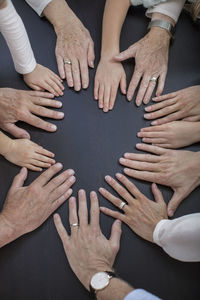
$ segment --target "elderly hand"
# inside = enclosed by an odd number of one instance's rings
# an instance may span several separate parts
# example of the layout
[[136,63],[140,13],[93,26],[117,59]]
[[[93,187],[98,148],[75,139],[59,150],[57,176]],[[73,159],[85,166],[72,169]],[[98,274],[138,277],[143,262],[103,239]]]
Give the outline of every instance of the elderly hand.
[[156,27],[151,29],[149,33],[143,38],[115,57],[116,61],[120,61],[121,62],[130,58],[135,58],[135,67],[133,75],[131,80],[129,86],[127,93],[127,98],[130,102],[135,92],[136,88],[140,85],[139,89],[137,94],[136,101],[137,106],[141,105],[143,101],[146,105],[149,101],[151,96],[156,85],[156,80],[153,80],[153,78],[158,79],[158,86],[156,91],[156,95],[160,95],[162,93],[164,86],[167,72],[168,62],[168,57],[170,37],[166,30]]
[[120,197],[115,196],[104,188],[100,188],[99,191],[103,196],[117,207],[119,208],[121,203],[126,203],[122,209],[124,212],[124,214],[112,210],[105,207],[100,207],[101,211],[110,216],[119,219],[125,223],[137,234],[148,241],[153,242],[153,233],[156,226],[159,221],[163,219],[168,219],[167,214],[166,205],[163,198],[161,193],[155,184],[152,185],[152,191],[154,195],[156,202],[150,200],[141,193],[131,181],[127,179],[123,174],[117,173],[116,176],[119,181],[125,186],[123,187],[115,180],[112,177],[108,176],[105,177],[106,182],[118,193]]
[[[94,61],[95,57],[94,50],[94,44],[89,32],[83,25],[79,19],[73,14],[68,20],[66,20],[62,27],[59,27],[59,29],[55,29],[57,34],[56,55],[59,73],[62,79],[66,78],[69,87],[74,87],[75,90],[78,91],[82,88],[86,89],[89,84],[89,79],[88,66],[94,69]],[[71,64],[66,63],[67,61]]]
[[151,126],[144,128],[143,127],[137,135],[138,137],[142,138],[142,142],[149,143],[156,145],[160,147],[169,148],[174,148],[174,149],[183,147],[194,144],[195,143],[200,141],[200,122],[173,121],[175,122],[173,122],[156,126]]
[[6,199],[0,215],[1,224],[6,224],[6,232],[13,232],[5,241],[0,240],[0,246],[2,246],[24,234],[25,234],[34,230],[38,227],[71,195],[72,191],[70,188],[75,181],[74,172],[73,170],[66,170],[56,177],[52,178],[54,176],[62,169],[62,164],[57,163],[39,176],[33,183],[25,187],[23,185],[27,177],[27,168],[22,168],[19,174],[15,177]]
[[176,92],[157,97],[153,98],[153,101],[160,102],[153,105],[146,107],[145,110],[147,112],[144,116],[147,120],[157,119],[150,124],[154,125],[158,125],[181,119],[187,121],[200,121],[200,85],[194,86],[184,89],[180,90]]
[[56,125],[50,123],[41,119],[40,116],[44,117],[56,119],[61,119],[64,117],[64,113],[51,110],[45,107],[47,106],[55,108],[60,108],[62,105],[62,103],[58,101],[52,100],[53,95],[45,92],[27,91],[17,90],[9,88],[0,88],[0,127],[4,130],[12,135],[17,138],[30,138],[29,133],[25,130],[18,127],[14,124],[18,121],[22,121],[27,123],[31,125],[45,130],[53,133],[57,129]]
[[73,271],[84,286],[89,290],[89,285],[91,277],[96,273],[100,271],[111,271],[114,261],[119,249],[121,232],[121,223],[119,220],[115,221],[112,227],[111,237],[108,241],[101,231],[99,223],[99,205],[97,196],[95,192],[91,192],[90,197],[91,204],[90,213],[90,224],[88,224],[88,211],[85,191],[81,190],[79,192],[79,209],[77,217],[76,199],[72,196],[69,201],[69,224],[75,224],[79,223],[79,226],[71,226],[71,237],[66,231],[58,214],[54,215],[54,221],[59,235],[62,241],[64,249],[70,265]]
[[28,86],[34,90],[41,91],[47,91],[58,97],[63,95],[64,85],[63,87],[62,81],[59,76],[58,76],[53,72],[49,69],[41,65],[37,64],[35,68],[31,73],[25,74],[23,75],[24,79],[24,80]]
[[153,154],[147,154],[125,153],[124,158],[120,158],[120,163],[125,166],[124,173],[129,176],[135,178],[164,185],[171,187],[174,193],[171,199],[168,204],[168,215],[172,217],[174,213],[179,205],[195,188],[200,185],[200,152],[183,151],[164,149],[160,147],[150,145],[142,144],[137,144],[136,146],[139,150],[148,152]]

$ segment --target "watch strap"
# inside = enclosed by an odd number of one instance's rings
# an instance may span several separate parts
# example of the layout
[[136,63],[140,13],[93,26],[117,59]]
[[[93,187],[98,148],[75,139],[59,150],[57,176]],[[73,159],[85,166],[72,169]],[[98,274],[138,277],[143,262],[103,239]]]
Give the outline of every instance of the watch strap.
[[156,20],[151,20],[153,21],[149,22],[148,26],[148,30],[153,27],[159,27],[164,29],[168,31],[172,39],[173,38],[174,40],[175,32],[175,26],[174,26],[169,22],[165,20],[161,20],[155,19]]
[[[96,291],[91,285],[90,283],[89,289],[90,287],[90,292],[89,292],[91,297],[93,298],[91,299],[96,299]],[[117,277],[115,273],[110,271],[103,271],[106,273],[112,278],[113,278]]]

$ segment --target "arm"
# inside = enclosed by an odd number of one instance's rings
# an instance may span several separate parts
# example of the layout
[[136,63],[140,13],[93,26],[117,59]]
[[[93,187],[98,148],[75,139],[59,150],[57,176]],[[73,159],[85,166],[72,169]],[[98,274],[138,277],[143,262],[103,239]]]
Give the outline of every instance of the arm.
[[171,220],[163,220],[158,223],[155,228],[153,235],[154,242],[163,248],[163,249],[167,254],[176,259],[189,262],[200,261],[200,213],[195,213]]

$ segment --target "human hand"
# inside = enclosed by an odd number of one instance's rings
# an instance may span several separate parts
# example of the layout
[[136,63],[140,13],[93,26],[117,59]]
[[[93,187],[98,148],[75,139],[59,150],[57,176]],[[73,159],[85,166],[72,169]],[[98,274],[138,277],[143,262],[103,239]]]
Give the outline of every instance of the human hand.
[[51,152],[38,145],[27,139],[20,139],[16,140],[11,140],[8,146],[8,148],[5,154],[4,155],[5,158],[11,162],[19,166],[25,167],[33,171],[42,171],[42,168],[48,168],[53,164],[55,164],[55,160],[53,158],[55,155]]
[[122,187],[116,180],[109,176],[105,177],[106,182],[118,193],[120,197],[115,196],[107,190],[103,188],[100,188],[99,191],[102,195],[104,197],[112,203],[119,208],[122,201],[127,203],[123,208],[124,214],[112,210],[105,207],[100,207],[100,210],[104,213],[112,217],[120,220],[127,224],[134,232],[143,238],[153,243],[153,233],[156,226],[159,221],[163,219],[167,219],[167,212],[166,205],[163,198],[162,194],[158,189],[156,184],[152,184],[152,191],[156,202],[150,200],[141,193],[131,181],[127,179],[123,174],[117,173],[116,177],[123,185]]
[[130,58],[135,58],[135,67],[133,75],[128,88],[127,94],[127,98],[130,102],[132,99],[136,89],[140,84],[136,99],[136,105],[139,106],[143,103],[146,105],[149,101],[156,85],[156,81],[151,81],[151,78],[155,77],[158,81],[158,86],[156,92],[157,96],[161,94],[163,90],[165,82],[167,72],[168,62],[168,55],[170,38],[168,32],[157,27],[154,27],[143,38],[115,57],[116,61],[121,62]]
[[[69,87],[74,87],[75,90],[78,91],[82,88],[86,89],[89,84],[89,79],[88,66],[94,69],[94,61],[95,57],[94,50],[94,44],[89,32],[84,26],[78,18],[73,14],[64,22],[62,27],[55,28],[57,36],[56,50],[55,50],[58,67],[59,74],[62,79],[66,78]],[[65,60],[70,60],[71,64],[64,63]]]
[[147,120],[157,119],[150,124],[154,125],[158,125],[182,119],[181,120],[194,122],[195,121],[200,121],[200,85],[194,86],[171,93],[157,97],[153,98],[153,101],[160,102],[153,105],[151,105],[145,108],[146,113],[144,116]]
[[62,96],[63,94],[64,87],[62,83],[62,79],[49,69],[39,64],[37,64],[35,68],[31,73],[25,74],[23,76],[24,80],[28,86],[34,90],[39,91],[47,91],[58,97],[58,96]]
[[69,223],[74,224],[79,223],[79,226],[71,227],[71,237],[67,233],[58,214],[54,215],[55,226],[62,241],[66,256],[73,271],[87,290],[89,290],[90,278],[96,273],[100,271],[111,271],[116,256],[120,247],[121,223],[119,220],[115,221],[112,227],[111,235],[109,240],[107,240],[101,231],[99,223],[99,205],[97,196],[95,192],[90,193],[91,208],[90,209],[90,224],[88,224],[88,211],[85,190],[80,190],[78,194],[79,202],[79,209],[77,217],[76,198],[72,197],[69,200]]
[[124,173],[129,176],[135,178],[164,185],[171,187],[174,193],[171,199],[168,204],[168,214],[171,218],[179,205],[196,187],[200,185],[200,152],[184,151],[172,150],[150,145],[144,144],[137,144],[136,147],[138,150],[149,152],[150,154],[125,153],[124,158],[120,158],[120,163],[125,166]]
[[121,89],[122,94],[126,94],[126,75],[123,67],[121,63],[114,62],[112,58],[102,58],[99,63],[96,73],[95,77],[94,94],[94,98],[99,101],[99,108],[103,108],[103,111],[106,112],[113,109],[117,93],[118,88],[119,84]]
[[142,138],[142,142],[149,143],[156,145],[160,147],[169,148],[175,148],[173,149],[184,147],[195,143],[200,141],[200,122],[173,121],[175,122],[173,122],[156,126],[151,126],[144,128],[143,127],[137,135],[138,137]]
[[36,91],[29,91],[17,90],[9,88],[0,88],[0,126],[4,131],[8,132],[12,135],[17,138],[26,138],[30,139],[30,135],[27,131],[16,126],[16,121],[22,121],[34,126],[53,133],[57,129],[56,125],[50,123],[39,118],[42,117],[57,119],[61,119],[64,117],[64,113],[55,111],[45,107],[47,106],[53,108],[60,108],[63,104],[59,101],[51,100],[55,96],[49,93]]
[[[22,235],[32,231],[38,227],[72,194],[72,190],[69,188],[75,183],[74,170],[67,170],[52,179],[62,168],[62,164],[57,163],[43,173],[28,186],[22,186],[27,177],[27,168],[22,168],[19,174],[14,179],[4,204],[3,209],[1,212],[1,220],[3,219],[6,224],[7,230],[12,230],[12,236],[10,237],[10,241],[15,239]],[[10,242],[7,240],[4,244]]]

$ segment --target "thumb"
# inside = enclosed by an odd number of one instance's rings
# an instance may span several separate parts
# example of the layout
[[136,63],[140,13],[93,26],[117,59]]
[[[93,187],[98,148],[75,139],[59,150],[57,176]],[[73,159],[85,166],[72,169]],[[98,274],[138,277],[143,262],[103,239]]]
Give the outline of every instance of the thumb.
[[114,251],[117,253],[119,250],[120,244],[121,232],[122,234],[121,226],[121,222],[120,220],[116,220],[113,224],[112,226],[110,240],[112,246]]
[[152,185],[152,191],[156,202],[159,203],[163,203],[163,202],[165,203],[163,196],[161,192],[158,188],[156,184],[154,182]]
[[122,61],[126,60],[135,56],[135,52],[133,47],[129,47],[128,49],[115,56],[114,59],[117,61]]
[[25,130],[16,126],[17,125],[13,124],[9,123],[11,124],[7,124],[5,128],[5,132],[6,131],[12,135],[17,138],[21,138],[30,139],[30,137],[29,133]]
[[20,171],[14,178],[11,188],[11,189],[15,189],[19,188],[23,186],[25,179],[26,181],[27,175],[27,168],[23,167]]
[[175,191],[171,199],[168,204],[167,210],[169,218],[170,216],[171,218],[174,214],[174,213],[179,205],[184,199],[186,195],[184,195],[177,190],[178,191]]

